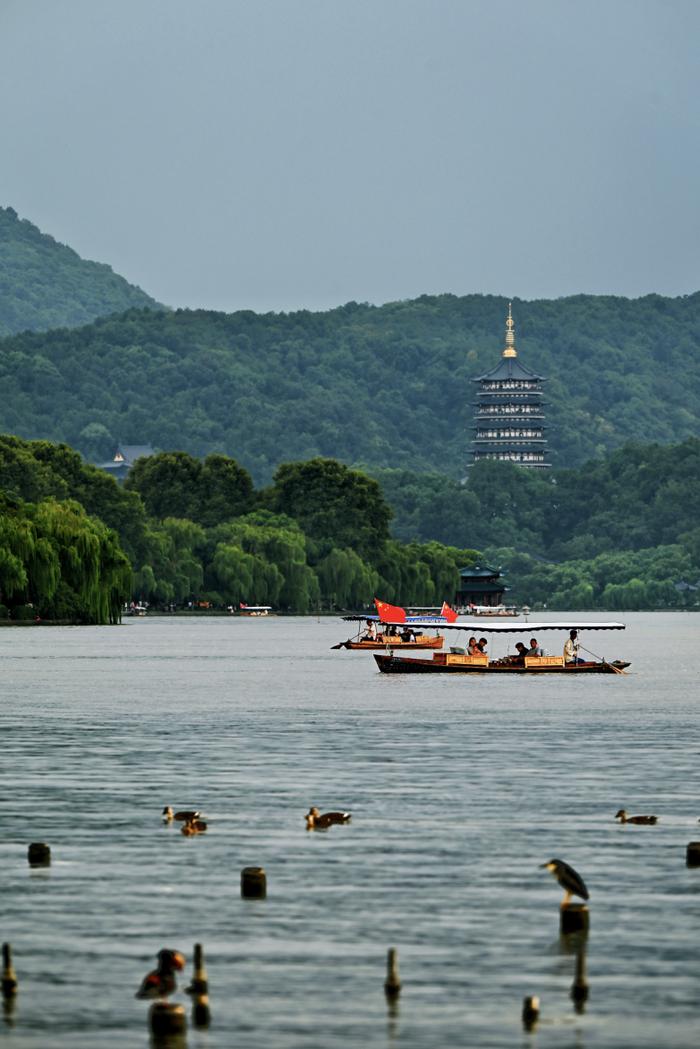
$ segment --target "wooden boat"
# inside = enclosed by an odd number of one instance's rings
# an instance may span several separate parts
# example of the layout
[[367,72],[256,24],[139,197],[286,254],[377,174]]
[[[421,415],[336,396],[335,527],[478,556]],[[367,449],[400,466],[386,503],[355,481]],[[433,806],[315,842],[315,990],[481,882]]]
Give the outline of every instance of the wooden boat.
[[419,634],[412,640],[404,640],[399,636],[390,637],[383,634],[378,634],[376,639],[357,638],[348,640],[334,647],[344,648],[350,650],[385,650],[389,648],[433,650],[442,649],[445,639],[440,635],[431,636]]
[[266,617],[274,614],[271,606],[264,606],[250,605],[239,603],[239,613],[241,616],[252,617]]
[[[441,634],[427,635],[422,632],[426,628],[431,628],[437,631],[448,622],[436,609],[434,615],[404,615],[403,619],[394,623],[388,623],[377,615],[348,615],[343,617],[344,621],[355,622],[362,625],[354,637],[334,645],[331,649],[366,650],[386,650],[390,648],[433,650],[442,649],[445,640]],[[368,636],[369,632],[364,630],[365,625],[370,629],[373,624],[376,633],[374,637]],[[403,609],[394,609],[403,613]]]
[[[500,659],[491,659],[485,654],[471,656],[459,651],[433,653],[432,659],[424,659],[396,654],[391,650],[383,654],[374,653],[375,662],[382,673],[456,673],[505,674],[587,674],[596,673],[623,674],[630,664],[619,659],[609,660],[588,652],[594,659],[566,664],[563,655],[526,655],[522,658],[508,657]],[[623,630],[625,625],[618,623],[569,622],[565,623],[529,623],[525,625],[493,624],[486,626],[482,623],[452,624],[446,625],[444,629],[465,630],[475,635],[480,631],[493,634],[510,633],[528,634],[534,636],[546,631]]]

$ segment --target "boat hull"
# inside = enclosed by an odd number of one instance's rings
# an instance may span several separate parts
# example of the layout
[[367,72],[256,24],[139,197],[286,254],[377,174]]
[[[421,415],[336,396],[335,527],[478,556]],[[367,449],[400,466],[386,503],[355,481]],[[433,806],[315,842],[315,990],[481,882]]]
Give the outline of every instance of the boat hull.
[[348,640],[341,647],[351,650],[361,650],[384,651],[389,647],[416,650],[437,650],[442,649],[445,639],[441,636],[434,636],[417,637],[414,641],[403,641],[399,638],[392,638],[390,644],[384,640]]
[[540,675],[556,673],[575,674],[607,673],[612,674],[622,673],[629,663],[616,660],[611,663],[605,662],[596,662],[562,665],[545,665],[536,667],[507,664],[491,664],[484,666],[461,664],[445,664],[423,659],[375,653],[374,657],[380,671],[384,673],[398,673],[515,674],[531,674]]

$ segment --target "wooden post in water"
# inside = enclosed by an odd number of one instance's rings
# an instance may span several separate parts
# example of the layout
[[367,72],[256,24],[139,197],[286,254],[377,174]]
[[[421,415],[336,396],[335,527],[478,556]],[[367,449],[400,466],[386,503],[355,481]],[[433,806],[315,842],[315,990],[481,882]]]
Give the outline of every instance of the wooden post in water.
[[166,1001],[155,1001],[151,1007],[149,1014],[149,1025],[152,1033],[158,1037],[165,1037],[184,1034],[187,1028],[187,1021],[184,1006]]
[[392,1000],[397,998],[401,990],[401,984],[398,967],[398,954],[396,949],[390,948],[387,954],[387,973],[384,985],[384,988],[387,999]]
[[529,1031],[534,1028],[539,1018],[540,1008],[540,1000],[537,995],[525,997],[523,1001],[522,1014],[522,1021],[525,1029]]
[[49,866],[51,863],[51,849],[46,843],[31,843],[28,848],[28,862],[31,867]]
[[1,982],[2,996],[4,1000],[10,1000],[17,994],[18,988],[18,983],[12,960],[11,944],[7,943],[3,943],[2,948],[3,964]]
[[690,842],[687,846],[686,863],[688,867],[696,867],[700,866],[700,844],[699,840],[694,842]]
[[560,908],[560,931],[562,935],[581,932],[585,934],[588,934],[590,916],[588,908],[585,904],[571,903],[565,906],[563,904]]
[[208,977],[204,962],[202,944],[194,944],[194,970],[191,984],[186,991],[193,996],[192,1021],[194,1026],[200,1028],[208,1027],[211,1019],[208,992]]
[[260,867],[246,867],[241,872],[241,895],[245,898],[266,898],[266,874],[264,868]]

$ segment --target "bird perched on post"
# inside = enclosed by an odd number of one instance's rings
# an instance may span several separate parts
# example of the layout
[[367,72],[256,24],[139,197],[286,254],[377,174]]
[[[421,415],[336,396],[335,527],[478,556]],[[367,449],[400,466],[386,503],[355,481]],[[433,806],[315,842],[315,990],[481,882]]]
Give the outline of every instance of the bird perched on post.
[[655,815],[648,815],[628,816],[626,810],[620,809],[616,814],[615,819],[619,819],[621,823],[628,823],[640,825],[652,825],[658,823],[658,817]]
[[567,863],[559,859],[553,859],[539,866],[550,871],[564,890],[565,894],[561,907],[569,907],[572,895],[576,895],[587,901],[590,896],[582,877]]
[[186,963],[185,957],[180,952],[170,949],[163,949],[157,954],[158,964],[156,969],[147,974],[135,996],[142,999],[165,998],[176,990],[175,970],[183,971]]

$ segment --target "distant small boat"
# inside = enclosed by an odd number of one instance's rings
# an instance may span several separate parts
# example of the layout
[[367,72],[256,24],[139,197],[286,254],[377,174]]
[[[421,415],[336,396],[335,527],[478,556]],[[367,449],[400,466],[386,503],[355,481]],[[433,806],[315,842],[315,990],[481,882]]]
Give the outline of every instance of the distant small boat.
[[484,606],[470,605],[462,609],[459,609],[459,613],[462,614],[477,617],[496,617],[500,618],[509,617],[513,618],[520,615],[519,609],[515,606],[496,605],[492,606]]
[[131,617],[139,617],[146,616],[148,607],[141,604],[137,604],[133,603],[126,609],[124,615]]
[[[272,606],[250,605],[239,603],[239,613],[241,616],[254,617],[264,617],[275,614],[272,609]],[[233,607],[229,605],[229,612],[233,615]]]

